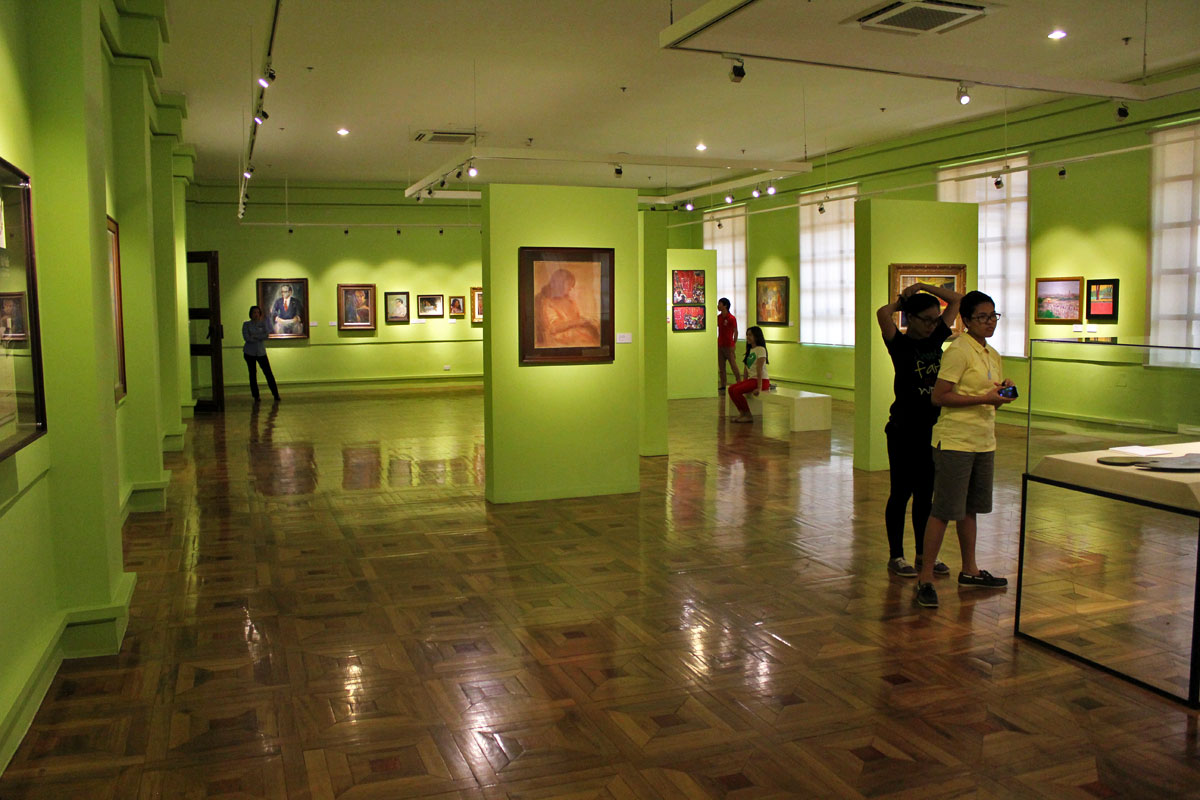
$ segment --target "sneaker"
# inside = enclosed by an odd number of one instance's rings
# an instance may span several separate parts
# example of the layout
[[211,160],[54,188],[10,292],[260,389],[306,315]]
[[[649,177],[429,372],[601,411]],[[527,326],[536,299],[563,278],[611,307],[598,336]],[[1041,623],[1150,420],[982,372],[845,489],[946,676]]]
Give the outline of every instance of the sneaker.
[[913,578],[917,577],[918,571],[902,557],[897,557],[888,561],[887,567],[888,571],[900,577]]
[[[940,576],[948,576],[951,572],[949,567],[944,563],[939,560],[935,560],[933,571],[934,574]],[[921,569],[923,562],[923,557],[917,556],[915,559],[915,566],[918,571]]]
[[975,576],[960,572],[958,578],[958,585],[963,586],[993,588],[1006,587],[1008,582],[1006,578],[993,576],[985,570],[980,570],[979,575]]
[[924,608],[938,608],[938,597],[936,591],[931,583],[918,583],[915,599],[917,605]]

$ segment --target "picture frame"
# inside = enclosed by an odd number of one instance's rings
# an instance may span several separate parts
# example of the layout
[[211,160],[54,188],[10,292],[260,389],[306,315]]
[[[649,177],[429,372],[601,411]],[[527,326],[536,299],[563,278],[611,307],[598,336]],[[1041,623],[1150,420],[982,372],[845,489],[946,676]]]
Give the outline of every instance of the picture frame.
[[672,305],[705,305],[705,272],[701,270],[672,270]]
[[409,291],[396,291],[384,293],[385,304],[385,323],[410,323]]
[[1083,320],[1084,279],[1080,275],[1070,277],[1035,278],[1034,314],[1034,322],[1038,324],[1080,324]]
[[440,318],[444,316],[444,296],[440,294],[417,294],[418,318]]
[[520,247],[518,253],[519,361],[523,365],[612,363],[615,357],[614,336],[614,249],[577,247]]
[[776,277],[761,277],[756,279],[756,324],[771,326],[788,326],[790,298],[789,291],[789,279],[786,275]]
[[258,278],[256,282],[257,305],[262,309],[270,331],[268,339],[292,339],[309,338],[309,295],[307,278],[282,279],[278,278]]
[[1086,315],[1089,322],[1117,322],[1119,309],[1119,279],[1112,279],[1086,280],[1087,311]]
[[23,342],[29,339],[28,305],[27,296],[25,292],[0,292],[0,341],[7,343]]
[[454,318],[466,317],[466,296],[460,296],[452,295],[448,297],[448,316]]
[[706,327],[706,310],[704,306],[688,305],[677,305],[672,308],[672,332],[683,332],[704,331]]
[[[889,301],[893,301],[908,287],[916,283],[924,283],[948,289],[960,294],[966,294],[966,264],[893,263],[889,265]],[[898,311],[894,316],[898,330],[903,334],[907,329],[906,314]],[[961,333],[963,329],[961,317],[957,315],[949,327],[955,333]],[[939,298],[939,306],[944,313],[947,304]]]
[[377,299],[376,284],[337,284],[338,330],[376,330],[376,309]]
[[114,397],[117,402],[127,394],[127,382],[123,322],[123,314],[119,230],[119,224],[111,217],[106,217],[110,287],[110,301],[114,335],[113,339],[115,360],[114,381]]
[[470,304],[471,314],[470,321],[473,323],[483,323],[483,291],[482,287],[470,287]]

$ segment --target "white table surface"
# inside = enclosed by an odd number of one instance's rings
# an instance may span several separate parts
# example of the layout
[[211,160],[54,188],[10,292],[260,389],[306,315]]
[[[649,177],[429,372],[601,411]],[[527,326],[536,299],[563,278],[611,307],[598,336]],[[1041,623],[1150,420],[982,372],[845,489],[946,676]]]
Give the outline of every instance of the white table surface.
[[[1112,466],[1097,463],[1097,457],[1128,455],[1110,450],[1098,450],[1085,452],[1050,455],[1043,457],[1030,474],[1034,476],[1068,483],[1121,496],[1144,500],[1185,510],[1200,512],[1200,472],[1171,472],[1141,469],[1135,466]],[[1200,452],[1200,441],[1168,445],[1153,445],[1157,448],[1170,451],[1169,455],[1153,456],[1147,458],[1166,458]]]

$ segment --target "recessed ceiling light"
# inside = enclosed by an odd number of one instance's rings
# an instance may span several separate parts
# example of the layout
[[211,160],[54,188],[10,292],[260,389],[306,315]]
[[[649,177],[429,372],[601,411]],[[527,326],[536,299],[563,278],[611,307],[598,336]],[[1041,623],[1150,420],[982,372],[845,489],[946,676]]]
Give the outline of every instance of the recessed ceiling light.
[[700,143],[696,145],[696,150],[700,151],[704,151],[707,149],[706,145],[702,142],[700,142]]
[[345,128],[340,128],[336,131],[339,136],[345,136],[349,134],[349,130]]
[[1068,35],[1066,32],[1060,29],[1056,29],[1047,35],[1049,39],[1055,40],[1059,40],[1064,38]]

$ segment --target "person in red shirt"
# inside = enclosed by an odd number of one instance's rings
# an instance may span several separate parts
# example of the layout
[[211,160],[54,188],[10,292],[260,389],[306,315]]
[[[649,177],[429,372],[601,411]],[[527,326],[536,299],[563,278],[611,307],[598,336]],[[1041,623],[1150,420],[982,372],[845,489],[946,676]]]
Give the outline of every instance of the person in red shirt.
[[730,312],[730,302],[727,298],[723,297],[718,300],[718,308],[719,312],[717,320],[718,341],[717,345],[718,355],[718,378],[719,384],[718,393],[723,394],[726,389],[726,362],[732,368],[735,383],[738,379],[739,371],[736,360],[735,350],[738,333],[737,320]]

